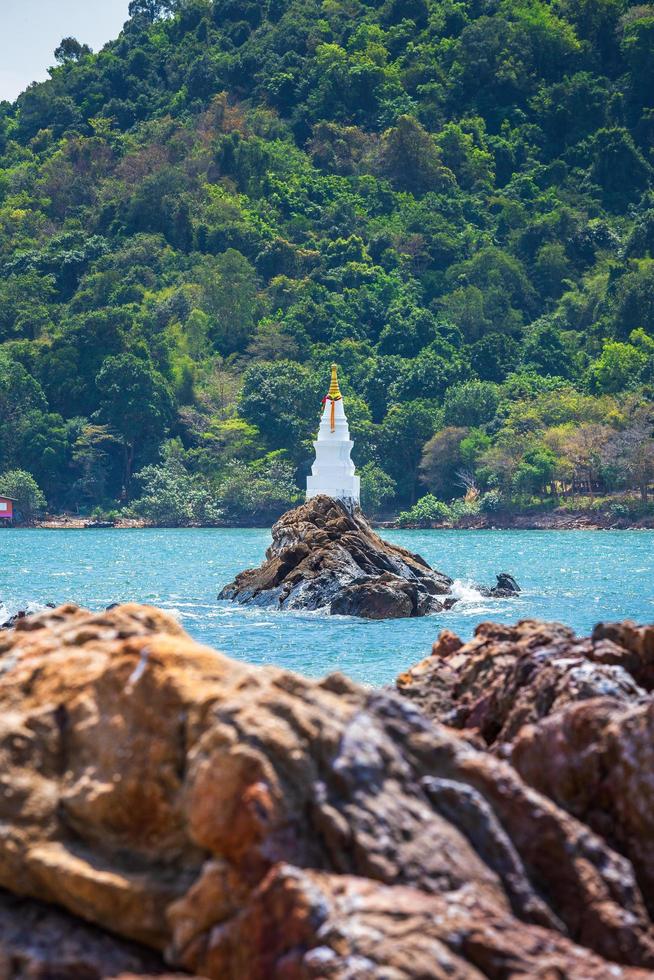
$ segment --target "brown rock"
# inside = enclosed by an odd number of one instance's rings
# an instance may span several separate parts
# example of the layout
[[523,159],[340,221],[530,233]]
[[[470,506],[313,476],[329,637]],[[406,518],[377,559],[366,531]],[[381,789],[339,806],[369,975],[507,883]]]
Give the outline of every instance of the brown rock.
[[421,616],[444,609],[444,602],[438,598],[449,595],[452,583],[448,577],[431,569],[423,559],[402,548],[386,543],[375,533],[359,511],[352,514],[344,504],[322,495],[285,514],[272,529],[273,541],[266,554],[266,561],[260,568],[243,572],[221,592],[220,598],[247,604],[288,609],[325,610],[331,613],[377,619]]
[[[390,978],[397,980],[479,980],[483,978],[532,977],[549,980],[645,980],[652,971],[617,967],[558,935],[534,926],[527,927],[503,914],[467,886],[446,898],[401,886],[385,886],[366,879],[306,871],[283,864],[274,868],[254,894],[245,914],[211,936],[201,956],[208,974],[230,980],[262,980],[279,975],[300,980],[338,980]],[[250,942],[253,934],[266,941]]]
[[512,760],[523,777],[532,785],[588,824],[631,860],[650,910],[654,912],[654,701],[632,706],[608,699],[600,699],[574,705],[534,726],[528,726],[521,731],[512,747]]
[[275,668],[251,668],[193,643],[172,619],[147,607],[125,606],[98,615],[68,607],[38,616],[0,638],[0,885],[20,896],[47,901],[114,934],[165,952],[169,965],[222,980],[285,980],[308,977],[537,976],[637,976],[614,963],[654,970],[653,931],[629,859],[613,851],[598,835],[526,784],[508,764],[477,749],[394,694],[368,691],[337,675],[318,683]]
[[638,702],[646,693],[639,683],[645,675],[645,663],[650,633],[646,630],[628,634],[635,637],[631,651],[604,638],[578,639],[571,630],[561,625],[525,620],[512,627],[483,622],[478,626],[473,640],[464,645],[451,633],[445,632],[434,646],[433,655],[401,675],[397,681],[398,690],[418,705],[427,716],[456,728],[477,730],[488,745],[500,745],[511,741],[523,726],[560,710],[570,703],[600,696],[616,698],[626,703]]
[[463,642],[456,634],[449,630],[443,630],[438,639],[434,644],[432,650],[432,656],[446,657],[458,651],[463,646]]
[[592,634],[593,658],[596,662],[621,665],[633,676],[637,683],[648,691],[654,690],[654,625],[638,626],[630,620],[619,623],[601,623],[596,626]]

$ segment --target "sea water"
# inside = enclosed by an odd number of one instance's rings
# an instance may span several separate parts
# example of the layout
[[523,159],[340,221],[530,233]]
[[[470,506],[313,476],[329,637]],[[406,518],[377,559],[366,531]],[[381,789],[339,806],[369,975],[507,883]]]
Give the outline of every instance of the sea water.
[[[238,658],[257,664],[275,664],[317,677],[336,670],[373,685],[391,682],[398,673],[427,654],[441,629],[451,629],[467,640],[480,620],[510,623],[522,618],[534,617],[564,622],[583,635],[598,621],[631,618],[641,622],[654,622],[654,531],[385,531],[385,538],[419,553],[434,567],[453,578],[460,601],[451,611],[421,619],[370,622],[350,618],[249,609],[217,601],[217,594],[240,570],[260,564],[271,535],[266,529],[114,530],[10,530],[0,530],[0,620],[20,608],[36,609],[48,603],[74,602],[98,611],[111,603],[132,601],[156,605],[172,613],[193,637]],[[492,585],[499,571],[512,573],[524,590],[518,598],[507,600],[484,599],[475,587],[478,583]]]

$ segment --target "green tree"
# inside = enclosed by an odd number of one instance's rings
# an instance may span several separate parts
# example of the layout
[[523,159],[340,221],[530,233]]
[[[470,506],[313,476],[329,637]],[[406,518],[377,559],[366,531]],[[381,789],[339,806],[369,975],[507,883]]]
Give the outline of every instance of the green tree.
[[500,400],[499,390],[496,385],[488,382],[471,380],[449,388],[446,394],[443,408],[445,424],[450,426],[469,427],[475,428],[492,421],[496,415]]
[[492,186],[494,178],[493,156],[484,145],[484,124],[482,119],[468,120],[462,124],[450,123],[446,124],[436,138],[436,143],[440,149],[442,162],[455,176],[460,186],[468,190],[476,190]]
[[146,361],[131,354],[122,354],[106,358],[96,378],[96,383],[100,396],[98,414],[99,420],[107,425],[111,431],[121,438],[124,448],[123,487],[128,495],[135,462],[145,453],[154,451],[165,435],[172,419],[173,409],[170,393],[161,375]]
[[423,447],[438,425],[438,411],[432,403],[419,399],[412,401],[391,406],[379,429],[380,460],[391,477],[396,481],[399,496],[412,504],[415,500],[417,489],[418,473]]
[[54,55],[58,63],[63,64],[80,61],[83,57],[92,54],[92,50],[87,44],[81,44],[75,37],[65,37],[55,50]]
[[400,527],[411,527],[426,528],[446,522],[453,517],[450,507],[432,494],[426,494],[413,506],[407,511],[401,512],[398,516],[397,522]]
[[542,327],[538,327],[530,331],[523,345],[523,361],[525,369],[544,375],[564,377],[570,377],[573,371],[570,356],[564,345],[561,333],[554,325],[545,323]]
[[304,452],[303,445],[317,430],[321,409],[320,398],[322,393],[317,380],[307,369],[292,362],[281,361],[274,364],[261,364],[248,368],[244,373],[239,405],[240,415],[258,430],[271,450],[285,448],[296,457]]
[[254,268],[245,256],[235,249],[228,249],[225,253],[206,263],[200,276],[205,296],[205,310],[213,320],[209,333],[217,350],[225,355],[244,350],[254,334],[257,310],[257,293],[256,274]]
[[218,501],[232,519],[247,522],[256,522],[263,526],[275,521],[287,510],[299,503],[302,497],[295,482],[293,466],[278,453],[273,453],[250,465],[234,460],[228,465],[217,491]]
[[621,45],[623,55],[631,71],[632,89],[635,96],[641,104],[652,105],[651,93],[654,86],[654,14],[651,5],[635,6],[633,19],[627,18]]
[[181,527],[193,525],[212,525],[220,522],[222,513],[211,490],[199,475],[191,475],[186,468],[175,446],[169,444],[164,450],[161,464],[144,467],[135,477],[141,487],[140,495],[130,508],[133,513],[159,526],[172,527]]
[[564,288],[564,281],[569,275],[571,271],[571,265],[566,254],[565,247],[560,243],[549,243],[544,245],[539,249],[534,266],[534,271],[536,282],[544,295],[555,298],[561,295]]
[[394,499],[396,492],[396,483],[378,464],[369,462],[360,469],[359,474],[361,481],[361,502],[362,508],[366,514],[372,517],[376,517],[383,506]]
[[556,455],[546,447],[539,446],[526,452],[513,477],[513,487],[518,493],[529,494],[539,494],[544,492],[546,485],[553,480],[557,464]]
[[647,327],[651,334],[654,321],[654,262],[646,261],[618,278],[614,285],[609,288],[607,298],[610,303],[609,323],[616,337],[621,340],[627,339],[631,332],[640,328]]
[[636,146],[630,132],[621,126],[608,129],[601,129],[594,135],[590,177],[602,188],[607,206],[619,209],[639,196],[647,186],[652,176],[652,169]]
[[413,116],[403,115],[398,118],[396,125],[385,132],[382,137],[380,151],[380,170],[399,188],[419,194],[432,190],[441,191],[455,184],[455,177],[442,163],[439,150],[433,138]]
[[470,354],[471,366],[476,373],[482,380],[501,383],[518,365],[520,358],[520,346],[514,338],[506,335],[491,332],[472,345]]
[[174,10],[178,0],[130,0],[128,10],[130,17],[136,19],[142,18],[150,24]]
[[18,466],[21,461],[28,420],[33,424],[47,411],[48,405],[41,387],[24,366],[0,349],[0,418],[3,422],[0,426],[0,462],[5,466]]
[[589,384],[594,391],[605,393],[614,393],[637,385],[648,363],[647,354],[630,344],[617,341],[605,341],[600,355],[590,366],[588,373]]
[[466,427],[448,426],[434,434],[424,446],[420,467],[421,476],[425,485],[438,496],[450,499],[461,489],[461,481],[458,474],[465,464],[461,446],[469,431]]

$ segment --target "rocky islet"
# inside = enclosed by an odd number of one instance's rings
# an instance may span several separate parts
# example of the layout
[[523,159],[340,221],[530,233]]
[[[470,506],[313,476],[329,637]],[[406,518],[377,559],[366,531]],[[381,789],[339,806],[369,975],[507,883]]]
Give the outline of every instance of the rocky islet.
[[[258,568],[242,572],[220,594],[219,598],[249,605],[287,610],[321,610],[336,615],[347,615],[370,619],[408,618],[442,612],[458,601],[452,593],[453,579],[431,568],[424,559],[404,548],[382,541],[359,510],[326,496],[317,496],[282,516],[272,529],[273,541],[266,553],[266,561]],[[485,590],[485,595],[501,597],[516,595],[520,590],[514,578],[502,572],[495,587]]]

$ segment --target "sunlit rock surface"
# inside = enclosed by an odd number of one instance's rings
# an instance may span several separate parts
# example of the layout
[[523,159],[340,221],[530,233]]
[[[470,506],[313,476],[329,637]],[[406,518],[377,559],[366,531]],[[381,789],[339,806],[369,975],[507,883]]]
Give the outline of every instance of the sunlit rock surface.
[[[68,606],[30,618],[0,638],[0,887],[25,899],[49,903],[77,923],[90,923],[119,946],[126,941],[166,958],[169,968],[219,980],[378,977],[646,977],[654,968],[652,924],[638,883],[640,852],[629,855],[621,838],[612,843],[531,786],[511,766],[427,717],[397,693],[365,690],[337,674],[317,683],[277,668],[250,667],[194,643],[171,618],[149,607],[123,606],[97,615]],[[19,955],[6,930],[0,930],[0,950],[5,959]],[[106,967],[143,975],[154,971],[144,962]],[[634,808],[642,786],[636,778],[630,785]]]

